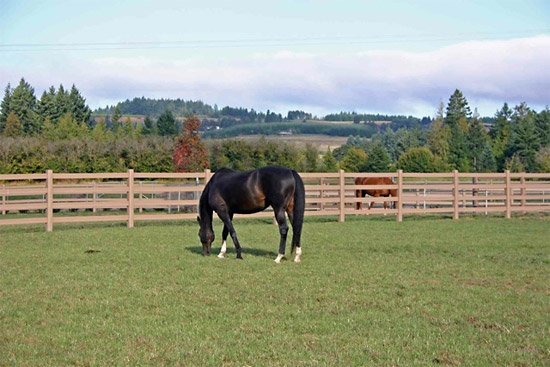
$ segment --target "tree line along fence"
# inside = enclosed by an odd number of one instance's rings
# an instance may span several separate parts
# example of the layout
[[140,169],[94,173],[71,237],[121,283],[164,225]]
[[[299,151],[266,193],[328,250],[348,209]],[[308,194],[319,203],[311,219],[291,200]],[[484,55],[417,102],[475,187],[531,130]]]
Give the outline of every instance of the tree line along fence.
[[[455,220],[462,214],[469,213],[483,214],[496,213],[510,218],[513,213],[550,212],[550,174],[528,173],[462,173],[455,171],[448,173],[408,173],[400,171],[389,173],[348,173],[341,170],[334,173],[299,173],[305,182],[306,196],[306,216],[336,216],[340,222],[348,215],[393,214],[397,221],[402,221],[404,215],[444,213],[452,215]],[[132,170],[120,173],[55,173],[50,170],[42,174],[0,174],[0,225],[15,225],[44,224],[47,231],[52,231],[55,223],[124,221],[130,229],[138,221],[195,219],[198,211],[198,201],[203,189],[213,173],[208,169],[203,172],[187,173],[139,173]],[[398,191],[396,197],[356,197],[356,191],[390,189]],[[376,185],[356,185],[354,180],[359,177],[390,177],[394,184]],[[267,210],[245,217],[268,217],[274,214]],[[382,207],[384,202],[395,203],[387,208]],[[376,203],[372,209],[367,209],[369,202]],[[362,208],[357,210],[357,202],[363,203]]]

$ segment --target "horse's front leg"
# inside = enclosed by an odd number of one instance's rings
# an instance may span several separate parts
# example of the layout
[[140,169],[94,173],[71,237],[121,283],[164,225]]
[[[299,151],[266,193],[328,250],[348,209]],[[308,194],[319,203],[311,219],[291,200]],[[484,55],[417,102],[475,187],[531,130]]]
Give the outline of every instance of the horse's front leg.
[[286,221],[285,212],[284,208],[274,208],[275,213],[275,217],[279,226],[280,238],[280,243],[278,255],[274,262],[280,263],[281,259],[283,258],[285,254],[287,234],[289,229],[288,225]]
[[222,245],[219,255],[218,253],[218,258],[224,258],[227,248],[226,247],[226,243],[227,237],[229,232],[226,225],[224,224],[223,230],[222,233]]
[[[232,239],[235,246],[236,251],[237,255],[237,259],[243,259],[242,256],[241,251],[241,247],[237,237],[236,232],[232,224],[232,215],[224,211],[219,211],[221,212],[217,212],[220,219],[223,221],[224,225],[224,231],[227,230],[231,236]],[[222,233],[222,238],[223,236],[223,231]],[[224,245],[225,243],[225,238],[224,240]]]

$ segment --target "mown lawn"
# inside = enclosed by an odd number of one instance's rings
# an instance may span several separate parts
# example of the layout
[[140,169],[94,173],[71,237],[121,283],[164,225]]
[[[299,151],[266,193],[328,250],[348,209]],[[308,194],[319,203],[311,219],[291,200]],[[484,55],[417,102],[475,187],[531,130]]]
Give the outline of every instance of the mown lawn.
[[[237,261],[231,244],[227,259],[201,257],[197,223],[142,224],[130,230],[122,225],[58,225],[53,233],[45,233],[42,226],[0,228],[0,366],[173,366],[550,366],[550,218],[504,218],[422,219],[407,218],[400,224],[392,218],[347,218],[345,223],[321,219],[308,219],[304,228],[302,264],[286,261],[279,265],[274,263],[278,242],[278,230],[270,220],[237,220],[236,228],[244,248],[244,261]],[[220,247],[221,225],[216,222],[216,253]]]

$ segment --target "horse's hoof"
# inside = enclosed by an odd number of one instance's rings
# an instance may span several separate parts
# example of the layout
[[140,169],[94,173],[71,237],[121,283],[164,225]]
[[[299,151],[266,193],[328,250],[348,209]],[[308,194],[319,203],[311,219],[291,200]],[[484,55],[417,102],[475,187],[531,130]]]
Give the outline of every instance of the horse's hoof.
[[302,262],[301,261],[300,257],[297,256],[294,260],[294,262],[298,263]]
[[224,254],[222,253],[220,253],[217,257],[222,259],[225,258]]
[[281,260],[284,256],[285,255],[279,254],[275,260],[274,261],[279,264]]
[[240,255],[237,255],[236,259],[244,260],[242,259],[244,258]]

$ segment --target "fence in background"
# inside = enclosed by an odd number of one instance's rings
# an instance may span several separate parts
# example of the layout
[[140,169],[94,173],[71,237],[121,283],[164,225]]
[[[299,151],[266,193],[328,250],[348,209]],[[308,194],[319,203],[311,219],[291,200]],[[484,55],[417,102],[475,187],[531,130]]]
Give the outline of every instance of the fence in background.
[[[550,174],[514,173],[460,173],[456,171],[449,173],[405,173],[401,171],[390,173],[347,173],[342,170],[336,173],[301,173],[306,189],[306,216],[337,216],[340,221],[344,221],[346,215],[394,214],[399,222],[405,214],[450,213],[457,220],[462,213],[500,213],[509,219],[513,213],[540,212],[550,212]],[[52,231],[55,223],[125,221],[131,229],[136,221],[192,219],[196,218],[198,200],[212,173],[208,170],[195,173],[137,173],[132,170],[122,173],[102,173],[98,174],[76,173],[54,173],[50,170],[43,174],[0,175],[0,225],[45,224],[46,231]],[[386,189],[397,189],[397,197],[356,197],[357,190],[369,190]],[[356,177],[390,177],[394,183],[390,185],[355,185]],[[267,211],[246,216],[265,217],[272,216],[272,212]],[[368,211],[367,207],[369,202],[374,202],[374,207]],[[364,204],[361,210],[356,209],[358,201]],[[396,203],[385,208],[383,202]]]

